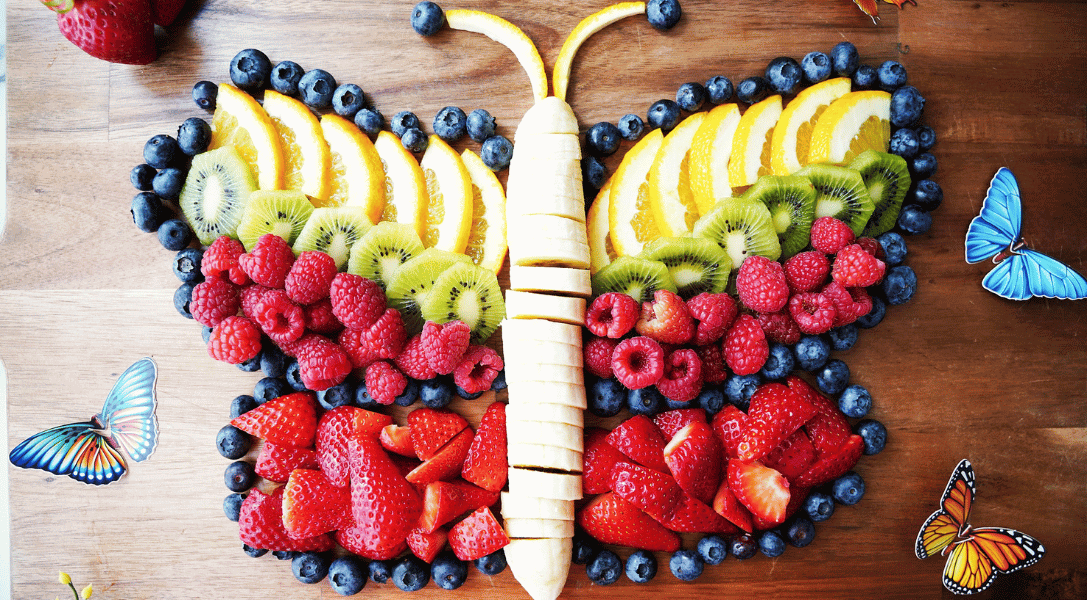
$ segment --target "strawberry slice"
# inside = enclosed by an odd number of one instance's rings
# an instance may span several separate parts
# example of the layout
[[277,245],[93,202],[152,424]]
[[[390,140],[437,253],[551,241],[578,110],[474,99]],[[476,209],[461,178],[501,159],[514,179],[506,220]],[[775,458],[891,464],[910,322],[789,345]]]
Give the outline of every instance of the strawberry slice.
[[637,507],[656,520],[663,522],[669,520],[674,512],[682,492],[671,476],[655,470],[625,462],[620,462],[613,468],[611,476],[611,487],[616,495]]
[[750,461],[760,459],[784,441],[814,416],[817,412],[814,406],[799,394],[783,384],[771,383],[763,385],[753,394],[748,414],[749,422],[737,447],[739,460]]
[[352,406],[342,406],[326,412],[318,423],[316,435],[316,447],[318,464],[333,484],[342,487],[349,484],[348,440],[366,437],[376,437],[384,427],[392,423],[392,417]]
[[505,546],[509,543],[509,539],[489,508],[482,507],[472,513],[467,517],[453,526],[449,531],[448,540],[455,555],[462,560],[473,560],[492,553]]
[[241,541],[251,547],[275,551],[327,551],[333,547],[332,537],[326,534],[300,539],[292,539],[288,534],[283,522],[283,488],[277,488],[272,494],[267,495],[256,489],[252,490],[243,502],[240,510],[239,531]]
[[436,481],[428,484],[425,488],[422,513],[419,520],[419,526],[423,531],[431,532],[466,512],[494,505],[499,499],[499,491],[489,491],[471,484],[459,481]]
[[804,426],[816,452],[820,456],[828,452],[834,453],[848,440],[852,433],[849,423],[834,402],[802,379],[796,376],[791,375],[786,378],[786,382],[789,387],[800,394],[816,408],[817,414]]
[[721,443],[714,434],[709,425],[704,422],[694,421],[683,427],[672,439],[664,449],[664,460],[677,484],[685,492],[702,503],[711,503],[719,485],[721,476],[723,451]]
[[807,471],[817,458],[815,449],[803,429],[799,429],[762,459],[763,464],[780,472],[791,482]]
[[585,430],[582,481],[584,495],[594,495],[611,491],[611,473],[616,464],[627,461],[626,457],[607,442],[608,431],[600,428],[590,428]]
[[388,548],[404,541],[409,531],[416,526],[422,509],[422,503],[414,487],[401,475],[396,466],[374,438],[364,437],[357,439],[348,439],[348,452],[351,475],[351,500],[353,516],[358,527],[362,545],[371,549]]
[[315,396],[312,392],[297,392],[270,400],[230,421],[232,425],[250,434],[278,445],[305,448],[313,446],[317,424]]
[[387,560],[397,557],[407,549],[406,538],[398,540],[382,540],[371,535],[370,530],[362,526],[353,525],[336,531],[335,536],[336,542],[345,549],[353,553],[372,560]]
[[749,418],[746,414],[733,405],[727,405],[715,415],[712,421],[712,427],[717,437],[721,440],[725,458],[733,459],[738,457],[738,446],[746,429]]
[[668,468],[663,458],[663,452],[666,442],[660,431],[646,415],[638,415],[625,421],[615,428],[607,437],[608,443],[635,462],[649,468],[662,472],[668,472]]
[[474,436],[471,428],[467,427],[459,433],[431,458],[407,474],[406,480],[417,486],[424,486],[435,481],[452,479],[457,477],[460,473],[473,441]]
[[382,428],[378,438],[381,445],[388,451],[407,457],[416,458],[416,454],[411,439],[410,427],[404,426],[400,426],[393,423]]
[[712,505],[714,511],[744,531],[750,533],[754,530],[753,519],[751,514],[739,501],[730,488],[726,477],[718,489]]
[[176,18],[184,6],[187,0],[151,0],[151,7],[154,24],[164,27],[170,25]]
[[[800,487],[791,485],[790,490],[790,499],[785,511],[784,519],[787,520],[793,516],[803,505],[811,489],[808,487]],[[761,530],[770,529],[776,526],[776,524],[765,521],[758,517],[753,517],[753,523],[756,529]]]
[[406,541],[413,554],[425,562],[431,563],[447,542],[448,536],[448,531],[443,528],[438,529],[432,532],[426,532],[420,528],[416,528],[409,532]]
[[301,539],[329,532],[352,524],[351,507],[351,494],[348,488],[334,486],[320,470],[296,469],[290,475],[283,492],[282,520],[288,535],[294,539]]
[[863,439],[858,435],[853,434],[836,452],[826,452],[807,470],[796,478],[796,484],[800,486],[811,487],[828,482],[844,474],[854,467],[862,455],[864,446]]
[[654,423],[657,427],[668,440],[672,439],[678,431],[688,424],[695,421],[703,423],[707,423],[706,411],[700,408],[687,408],[685,409],[677,409],[659,413],[653,420]]
[[596,497],[578,513],[578,523],[589,535],[603,543],[620,545],[654,551],[673,552],[680,547],[680,537],[656,521],[632,504],[622,499],[613,492],[607,492]]
[[505,403],[496,402],[488,406],[481,419],[480,424],[464,462],[461,475],[464,479],[492,492],[498,492],[505,486],[508,476],[507,445]]
[[278,483],[286,483],[293,469],[318,469],[317,453],[312,448],[296,448],[288,446],[282,446],[268,442],[264,442],[255,465],[255,472],[262,477],[270,481]]
[[725,534],[737,533],[739,529],[733,524],[714,511],[711,507],[683,492],[672,517],[667,521],[661,523],[669,529],[678,532],[716,533]]
[[430,459],[449,441],[468,426],[467,421],[457,413],[444,409],[420,408],[409,413],[407,420],[411,433],[412,443],[418,458],[425,461]]
[[728,464],[727,471],[728,486],[742,504],[757,518],[772,526],[782,523],[785,519],[785,514],[790,498],[789,482],[785,477],[776,471],[756,461],[747,462],[731,458]]

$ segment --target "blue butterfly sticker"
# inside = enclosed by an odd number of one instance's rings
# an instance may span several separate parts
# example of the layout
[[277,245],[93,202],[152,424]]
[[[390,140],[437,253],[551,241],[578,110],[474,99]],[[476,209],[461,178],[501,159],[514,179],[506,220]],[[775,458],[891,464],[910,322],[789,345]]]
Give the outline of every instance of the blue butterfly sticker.
[[[965,245],[967,263],[975,263],[992,258],[997,266],[984,277],[982,284],[984,288],[1006,299],[1025,300],[1033,296],[1073,300],[1087,298],[1087,281],[1078,273],[1058,261],[1024,246],[1021,240],[1021,199],[1018,184],[1011,171],[1002,167],[993,178],[979,215],[972,220],[967,231]],[[1008,256],[998,259],[1006,251]]]
[[124,453],[137,463],[146,460],[157,448],[158,426],[155,414],[156,406],[155,384],[157,379],[157,367],[150,358],[143,358],[132,365],[121,375],[108,396],[101,412],[86,422],[58,426],[38,433],[23,441],[10,452],[9,459],[13,465],[23,468],[41,469],[57,475],[65,475],[87,484],[101,485],[117,481],[127,470]]

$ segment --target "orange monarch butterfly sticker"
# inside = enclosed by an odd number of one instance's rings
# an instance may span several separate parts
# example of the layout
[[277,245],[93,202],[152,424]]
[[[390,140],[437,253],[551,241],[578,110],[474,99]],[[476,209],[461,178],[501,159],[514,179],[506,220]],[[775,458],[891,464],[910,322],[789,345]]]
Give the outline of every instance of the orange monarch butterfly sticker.
[[998,574],[1013,572],[1036,563],[1046,553],[1043,545],[1035,538],[1013,529],[994,527],[973,527],[968,523],[975,494],[975,475],[970,462],[964,458],[956,467],[942,496],[939,509],[927,519],[918,534],[915,547],[916,556],[921,559],[938,554],[948,556],[943,576],[943,585],[954,594],[973,594],[984,590],[990,586]]

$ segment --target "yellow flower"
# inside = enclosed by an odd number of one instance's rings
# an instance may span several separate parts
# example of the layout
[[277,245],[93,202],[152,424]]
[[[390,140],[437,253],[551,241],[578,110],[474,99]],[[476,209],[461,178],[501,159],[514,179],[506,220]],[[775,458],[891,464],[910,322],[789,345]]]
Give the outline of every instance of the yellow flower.
[[59,582],[63,585],[69,585],[72,581],[70,576],[66,572],[60,571],[59,574]]
[[84,600],[88,600],[92,595],[93,591],[92,584],[88,584],[81,592],[81,598]]

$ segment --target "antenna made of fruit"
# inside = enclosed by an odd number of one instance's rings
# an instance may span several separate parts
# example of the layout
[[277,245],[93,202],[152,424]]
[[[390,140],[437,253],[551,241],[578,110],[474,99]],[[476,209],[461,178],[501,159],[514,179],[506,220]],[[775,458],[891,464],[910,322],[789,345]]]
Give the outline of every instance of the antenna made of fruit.
[[513,52],[529,77],[535,103],[548,97],[548,86],[546,70],[542,59],[536,47],[523,31],[508,21],[497,16],[479,11],[454,9],[445,12],[445,19],[451,29],[481,33],[502,44]]
[[612,5],[582,20],[568,35],[561,48],[553,70],[552,79],[554,95],[561,100],[565,101],[574,56],[584,41],[596,32],[613,23],[628,17],[646,13],[646,2],[625,2]]

